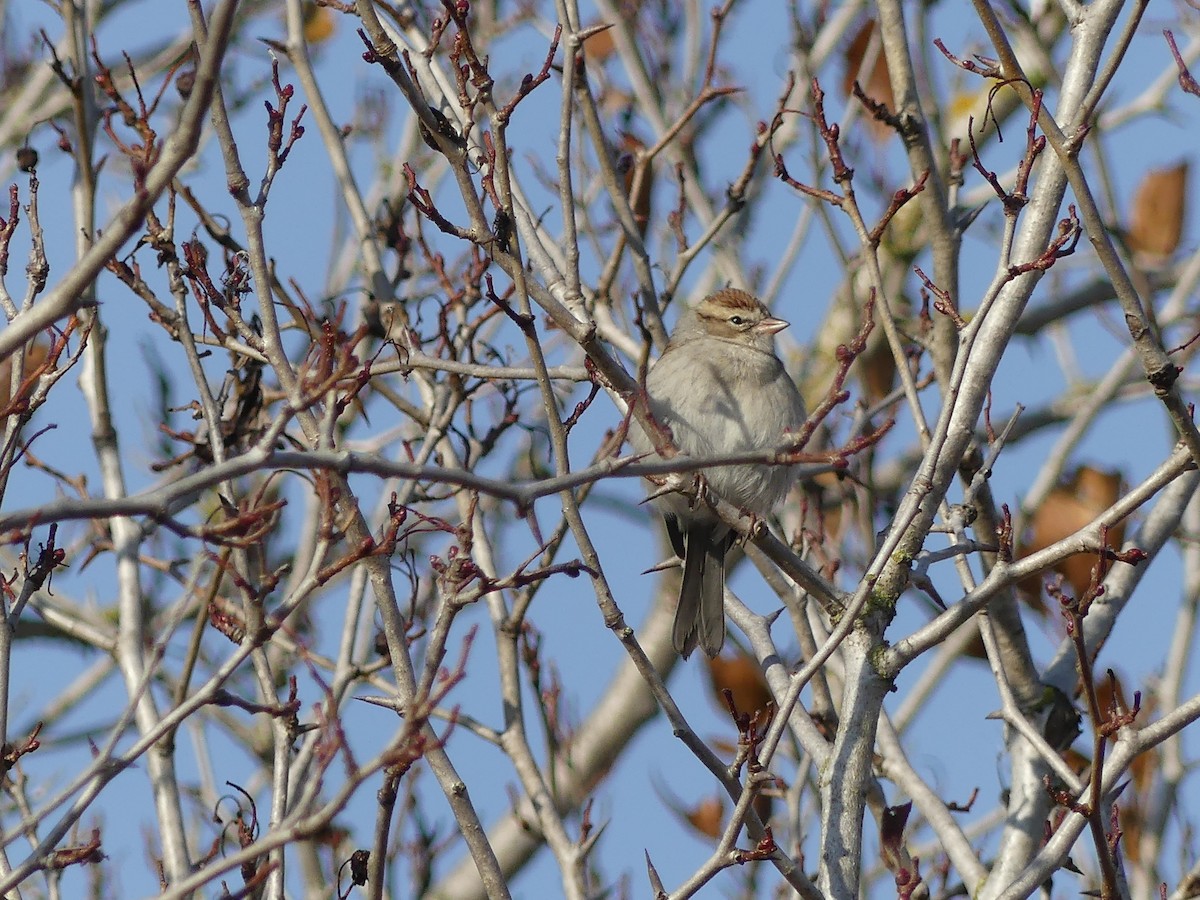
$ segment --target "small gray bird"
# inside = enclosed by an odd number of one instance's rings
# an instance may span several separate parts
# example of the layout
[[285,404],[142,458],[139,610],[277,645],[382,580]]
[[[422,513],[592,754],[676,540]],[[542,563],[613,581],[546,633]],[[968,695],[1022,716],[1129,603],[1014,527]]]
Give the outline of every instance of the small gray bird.
[[[690,456],[703,458],[776,447],[785,442],[785,431],[797,429],[807,417],[802,398],[774,350],[773,337],[789,323],[774,317],[753,295],[738,289],[725,289],[712,294],[680,316],[666,349],[647,375],[646,389],[653,418],[670,428],[676,447]],[[673,492],[653,501],[663,514],[672,547],[685,563],[673,634],[673,646],[686,659],[698,645],[710,658],[719,655],[726,634],[723,601],[726,555],[736,535],[702,501],[692,505],[687,497]],[[710,489],[730,503],[762,517],[768,514],[782,501],[794,479],[793,467],[758,464],[714,466],[701,470]],[[634,421],[629,437],[636,452],[653,451],[652,441]]]

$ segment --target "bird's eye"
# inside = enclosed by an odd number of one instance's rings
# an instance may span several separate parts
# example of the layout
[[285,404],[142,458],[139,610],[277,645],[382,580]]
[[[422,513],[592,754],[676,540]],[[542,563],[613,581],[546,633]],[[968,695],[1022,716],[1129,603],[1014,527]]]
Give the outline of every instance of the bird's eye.
[[744,319],[738,315],[734,315],[729,318],[730,323],[736,326],[740,326],[744,323]]

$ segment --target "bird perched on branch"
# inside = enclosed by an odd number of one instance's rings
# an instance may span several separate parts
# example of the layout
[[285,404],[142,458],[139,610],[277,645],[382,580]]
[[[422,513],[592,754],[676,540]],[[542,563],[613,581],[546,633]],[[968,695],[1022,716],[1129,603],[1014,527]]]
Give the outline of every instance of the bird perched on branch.
[[[796,428],[807,418],[802,398],[774,349],[774,335],[789,324],[774,316],[751,293],[727,288],[711,295],[681,315],[666,349],[647,375],[646,392],[654,420],[669,428],[675,446],[687,455],[701,459],[777,447],[785,442],[785,431]],[[720,653],[725,634],[723,599],[726,555],[736,535],[704,501],[669,492],[653,500],[663,515],[672,547],[685,563],[673,632],[673,646],[686,659],[698,645],[711,658]],[[737,464],[707,467],[701,471],[707,486],[723,499],[755,515],[767,516],[785,496],[795,476],[790,465]],[[636,452],[653,452],[655,441],[635,422],[629,432]]]

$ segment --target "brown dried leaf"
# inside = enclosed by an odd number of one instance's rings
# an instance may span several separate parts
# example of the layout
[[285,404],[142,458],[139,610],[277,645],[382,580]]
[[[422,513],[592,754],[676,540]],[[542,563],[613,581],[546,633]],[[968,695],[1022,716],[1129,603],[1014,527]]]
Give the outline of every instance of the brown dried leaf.
[[[852,40],[844,55],[845,69],[842,84],[842,95],[850,98],[854,82],[858,81],[866,95],[876,102],[883,104],[891,111],[895,112],[895,100],[884,52],[880,41],[871,41],[877,23],[873,20],[867,20]],[[878,142],[883,142],[895,133],[889,126],[873,117],[870,112],[864,110],[864,117],[871,137]],[[869,63],[869,71],[864,71],[864,62]],[[865,59],[869,52],[871,59]]]
[[715,736],[708,738],[707,743],[718,755],[732,759],[737,753],[738,747],[736,742],[720,736]]
[[[639,154],[646,149],[645,143],[629,132],[625,132],[621,135],[620,150],[629,156],[629,164],[624,171],[624,190],[630,201],[630,206],[640,234],[645,237],[650,216],[653,173],[650,162],[640,158]],[[644,169],[645,173],[638,183],[638,172]],[[636,195],[632,194],[636,183],[637,188]]]
[[584,41],[583,48],[586,60],[594,64],[601,64],[612,55],[615,50],[615,42],[611,28],[591,35]]
[[822,543],[836,546],[843,535],[843,529],[847,519],[853,519],[852,515],[845,515],[847,505],[855,502],[854,487],[837,473],[830,472],[820,474],[802,483],[800,489],[804,494],[804,505],[805,515],[802,526],[820,539]]
[[335,14],[330,8],[318,5],[311,1],[304,4],[303,36],[308,44],[318,44],[327,40],[333,35],[336,29]]
[[719,795],[701,800],[696,806],[685,811],[684,815],[689,824],[698,832],[707,837],[714,839],[720,837],[724,810],[724,805]]
[[26,390],[22,393],[27,394],[32,387],[28,382],[46,362],[49,351],[48,345],[39,340],[29,345],[26,350],[23,368],[24,383],[16,385],[12,385],[12,368],[16,358],[16,354],[10,355],[0,363],[0,409],[7,408],[12,401],[14,391],[24,386]]
[[[1123,480],[1119,472],[1105,472],[1089,466],[1081,466],[1066,483],[1052,489],[1033,517],[1029,539],[1018,548],[1018,556],[1023,557],[1039,551],[1067,537],[1086,525],[1116,501],[1122,490]],[[1075,597],[1080,597],[1090,584],[1092,569],[1098,560],[1094,553],[1081,553],[1067,557],[1053,568],[1065,578]],[[1019,584],[1020,589],[1034,599],[1041,596],[1044,576],[1040,574],[1026,579]],[[1108,547],[1119,548],[1123,540],[1124,522],[1108,530]],[[1045,608],[1038,604],[1033,607],[1044,614]]]
[[721,707],[725,709],[724,691],[729,690],[733,698],[733,702],[739,713],[755,715],[770,708],[773,700],[762,671],[755,660],[738,651],[733,657],[720,656],[706,661],[714,696]]
[[753,807],[755,812],[764,824],[769,824],[772,813],[773,799],[771,795],[764,793],[760,793],[754,798]]
[[1147,258],[1147,262],[1161,262],[1171,257],[1180,244],[1186,211],[1186,194],[1189,163],[1185,160],[1172,167],[1152,170],[1144,176],[1134,195],[1127,233],[1128,244],[1134,252]]
[[876,405],[891,393],[897,383],[897,370],[894,357],[887,341],[883,339],[870,342],[867,350],[859,359],[859,374],[865,397],[871,405]]

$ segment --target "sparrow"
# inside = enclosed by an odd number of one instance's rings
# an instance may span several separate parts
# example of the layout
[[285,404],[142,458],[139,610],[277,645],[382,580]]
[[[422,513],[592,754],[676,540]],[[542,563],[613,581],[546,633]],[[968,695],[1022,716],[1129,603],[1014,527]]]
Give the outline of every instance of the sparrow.
[[[722,289],[681,314],[664,352],[647,374],[645,387],[650,412],[656,421],[669,428],[676,448],[690,456],[704,458],[777,447],[785,441],[785,431],[796,429],[807,417],[802,397],[774,349],[774,335],[789,325],[771,314],[757,298],[742,289]],[[672,547],[683,562],[683,574],[673,630],[673,647],[686,659],[698,645],[712,659],[718,655],[725,640],[724,593],[726,555],[737,535],[704,503],[677,493],[667,493],[652,500],[663,516]],[[766,516],[782,501],[794,479],[793,467],[784,465],[740,464],[708,467],[700,471],[710,491],[753,515]],[[629,435],[635,451],[658,458],[651,439],[635,420]]]

